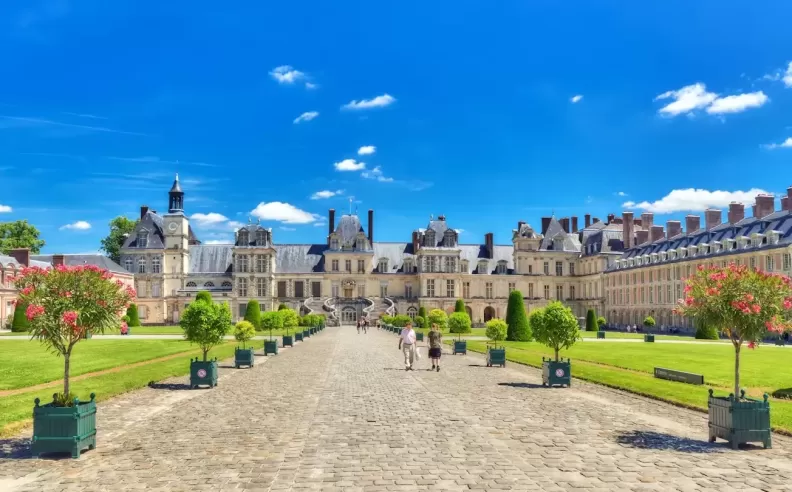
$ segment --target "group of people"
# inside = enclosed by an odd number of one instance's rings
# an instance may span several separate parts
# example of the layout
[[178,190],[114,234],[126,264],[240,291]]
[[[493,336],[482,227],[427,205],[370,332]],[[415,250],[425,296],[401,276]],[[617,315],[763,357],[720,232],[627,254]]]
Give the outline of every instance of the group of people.
[[365,335],[366,334],[369,327],[369,322],[367,318],[363,317],[362,317],[358,319],[357,324],[357,331],[359,335],[362,331]]
[[[411,371],[416,360],[420,358],[420,354],[418,351],[416,344],[417,337],[411,322],[408,322],[401,332],[399,340],[399,349],[403,352],[406,371]],[[432,324],[431,328],[428,334],[429,351],[428,355],[432,362],[432,370],[440,372],[440,360],[442,353],[442,333],[436,324]]]

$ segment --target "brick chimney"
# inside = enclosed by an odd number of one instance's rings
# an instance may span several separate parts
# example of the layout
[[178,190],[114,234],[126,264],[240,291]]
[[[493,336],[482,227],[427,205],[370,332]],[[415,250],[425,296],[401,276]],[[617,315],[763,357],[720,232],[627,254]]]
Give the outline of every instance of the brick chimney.
[[623,220],[623,242],[625,249],[630,249],[633,245],[633,212],[623,212],[622,216]]
[[792,186],[787,189],[787,196],[788,200],[787,201],[788,205],[788,209],[792,210]]
[[417,254],[418,251],[420,246],[420,232],[416,231],[415,230],[412,234],[412,236],[413,254]]
[[374,212],[371,208],[368,211],[368,238],[370,243],[373,249],[374,238],[373,233],[374,235]]
[[636,245],[641,245],[647,242],[649,238],[649,231],[644,229],[643,229],[636,231]]
[[335,210],[333,209],[329,209],[328,216],[328,235],[332,234],[334,232],[335,228]]
[[755,217],[762,218],[773,213],[774,211],[774,196],[772,195],[761,194],[756,197],[756,210]]
[[705,224],[706,230],[710,230],[715,227],[721,224],[722,220],[722,213],[720,209],[716,209],[710,208],[705,211]]
[[608,214],[607,219],[607,223],[609,224],[614,222],[615,218],[615,214]]
[[780,202],[781,200],[781,210],[784,211],[788,211],[789,209],[789,200],[788,196],[782,196]]
[[650,232],[650,238],[651,242],[654,242],[664,238],[665,236],[663,226],[659,225],[652,225]]
[[[585,214],[584,219],[584,227],[587,228],[591,225],[591,215],[589,214]],[[792,190],[792,188],[789,189]],[[792,191],[789,192],[792,193]]]
[[593,225],[595,223],[601,222],[600,221],[600,219],[596,217],[595,216],[592,220]]
[[677,236],[681,233],[681,222],[676,220],[667,221],[666,227],[667,233],[667,237],[670,239]]
[[548,228],[551,221],[551,217],[542,217],[541,222],[541,233],[543,236],[546,232]]
[[685,219],[686,229],[685,233],[690,234],[700,229],[700,217],[697,215],[691,215],[686,215]]
[[518,221],[517,226],[517,230],[519,231],[525,223],[525,221]]
[[145,205],[144,205],[140,207],[140,219],[142,220],[148,212],[149,211],[149,207]]
[[577,216],[573,216],[572,218],[571,216],[571,232],[573,233],[577,233],[578,231],[578,218]]
[[641,216],[641,221],[642,227],[648,231],[650,231],[653,225],[653,213],[649,212],[644,212]]
[[571,232],[570,231],[569,226],[569,218],[560,218],[559,222],[563,231],[567,233]]
[[30,250],[27,248],[19,248],[13,249],[8,254],[15,259],[18,263],[26,267],[30,266]]
[[51,261],[52,266],[57,267],[55,266],[65,265],[65,255],[61,254],[56,254],[52,256],[52,263]]
[[731,202],[729,205],[728,217],[728,221],[730,224],[734,224],[744,219],[745,209],[744,204],[735,202]]
[[752,217],[756,217],[757,215],[757,205],[755,202],[752,206]]
[[494,238],[493,233],[490,232],[485,234],[485,246],[487,253],[487,258],[494,259]]

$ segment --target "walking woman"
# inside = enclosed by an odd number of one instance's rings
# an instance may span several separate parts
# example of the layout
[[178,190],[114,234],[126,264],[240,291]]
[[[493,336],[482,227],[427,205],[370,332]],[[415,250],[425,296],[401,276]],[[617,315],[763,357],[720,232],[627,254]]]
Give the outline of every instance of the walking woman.
[[430,332],[428,333],[429,345],[429,357],[432,362],[432,368],[438,372],[440,371],[440,360],[442,353],[442,333],[438,328],[437,324],[432,324]]

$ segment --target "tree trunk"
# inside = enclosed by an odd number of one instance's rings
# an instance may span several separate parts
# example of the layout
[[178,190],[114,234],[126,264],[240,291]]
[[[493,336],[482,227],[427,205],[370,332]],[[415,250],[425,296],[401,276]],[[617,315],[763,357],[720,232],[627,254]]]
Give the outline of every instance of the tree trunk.
[[207,360],[208,353],[209,349],[203,349],[203,361],[206,362]]
[[557,346],[555,349],[555,362],[559,362],[559,349]]
[[735,398],[739,399],[740,395],[740,344],[735,344],[735,371],[734,388],[734,392]]
[[68,398],[70,387],[69,377],[70,371],[70,350],[64,354],[64,392],[65,398]]

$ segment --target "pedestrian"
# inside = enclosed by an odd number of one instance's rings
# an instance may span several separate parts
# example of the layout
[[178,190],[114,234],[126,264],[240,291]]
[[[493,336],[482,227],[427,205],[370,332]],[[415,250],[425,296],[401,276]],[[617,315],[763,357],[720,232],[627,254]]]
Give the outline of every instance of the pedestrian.
[[369,323],[368,318],[364,318],[363,322],[364,322],[363,326],[363,330],[364,334],[366,334],[369,328]]
[[432,368],[438,372],[440,371],[440,360],[442,352],[442,333],[438,328],[437,324],[433,323],[430,331],[428,335],[429,343],[429,357],[432,361]]
[[412,327],[412,323],[408,322],[403,330],[401,331],[401,335],[399,339],[399,349],[403,352],[405,364],[405,370],[408,371],[412,370],[412,366],[415,359],[415,350],[416,334]]
[[360,334],[362,320],[360,319],[358,319],[356,323],[357,333]]

